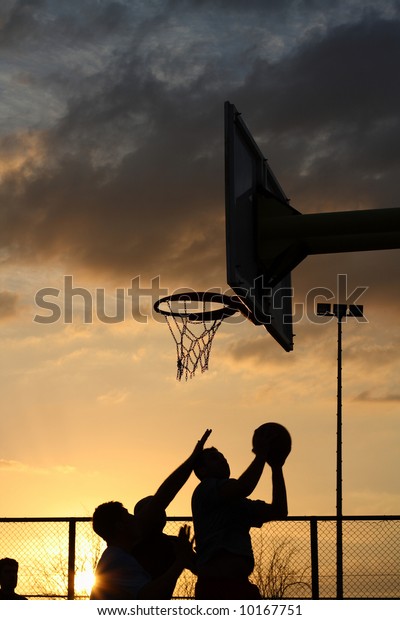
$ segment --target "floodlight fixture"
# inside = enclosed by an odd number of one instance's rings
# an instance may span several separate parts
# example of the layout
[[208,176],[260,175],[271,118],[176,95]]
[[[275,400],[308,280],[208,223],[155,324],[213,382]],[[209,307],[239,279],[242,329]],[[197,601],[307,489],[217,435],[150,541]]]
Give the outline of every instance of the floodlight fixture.
[[331,311],[331,304],[325,303],[321,303],[317,304],[317,315],[320,316],[332,316]]
[[347,310],[347,305],[345,304],[334,304],[333,307],[333,316],[334,316],[340,320],[344,318],[346,316]]
[[347,306],[346,304],[333,304],[333,305],[326,303],[318,303],[316,311],[317,316],[328,316],[335,317],[341,320],[346,317],[360,318],[364,317],[363,312],[363,305],[357,305],[351,304]]
[[347,316],[356,317],[363,317],[363,305],[349,305],[349,315]]

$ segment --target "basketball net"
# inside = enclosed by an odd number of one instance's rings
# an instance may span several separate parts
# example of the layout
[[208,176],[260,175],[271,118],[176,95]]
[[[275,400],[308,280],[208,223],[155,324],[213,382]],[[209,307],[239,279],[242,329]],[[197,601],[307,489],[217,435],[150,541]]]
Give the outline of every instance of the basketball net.
[[[206,321],[202,320],[190,320],[188,315],[186,302],[183,302],[185,306],[185,313],[178,317],[173,315],[172,310],[171,303],[166,301],[171,315],[164,315],[168,326],[176,345],[177,359],[177,380],[192,378],[199,367],[203,373],[208,369],[208,365],[213,339],[224,318],[214,318]],[[202,312],[205,312],[207,302],[203,301],[203,308]]]

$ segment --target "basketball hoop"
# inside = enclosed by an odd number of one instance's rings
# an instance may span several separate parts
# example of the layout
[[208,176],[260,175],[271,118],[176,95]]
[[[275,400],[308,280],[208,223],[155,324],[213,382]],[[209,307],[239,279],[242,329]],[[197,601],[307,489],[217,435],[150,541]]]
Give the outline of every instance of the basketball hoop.
[[[154,310],[164,316],[176,345],[177,359],[177,380],[192,378],[199,367],[203,373],[208,369],[208,365],[213,339],[223,320],[232,316],[239,311],[246,315],[247,309],[238,297],[211,292],[191,292],[172,294],[159,300],[154,305]],[[217,304],[220,307],[214,308],[210,306]]]

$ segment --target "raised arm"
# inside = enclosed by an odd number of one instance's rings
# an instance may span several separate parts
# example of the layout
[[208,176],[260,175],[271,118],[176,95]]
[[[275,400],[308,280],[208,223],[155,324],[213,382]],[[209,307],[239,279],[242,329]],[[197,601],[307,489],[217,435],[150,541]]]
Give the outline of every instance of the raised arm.
[[228,500],[238,497],[247,497],[255,488],[261,477],[266,461],[270,465],[272,473],[272,500],[271,504],[265,503],[263,507],[260,506],[261,516],[264,521],[287,518],[288,513],[288,509],[286,487],[283,472],[284,459],[272,462],[268,455],[264,453],[257,453],[253,461],[250,465],[237,480],[230,479],[220,488],[220,496],[224,499]]
[[269,455],[267,446],[260,444],[260,446],[253,446],[253,452],[255,453],[255,457],[248,467],[237,480],[235,479],[230,479],[221,487],[220,492],[221,497],[225,499],[242,498],[247,497],[254,491],[260,479]]
[[224,499],[244,498],[249,496],[255,489],[262,475],[265,465],[265,458],[260,455],[255,455],[254,459],[238,479],[229,479],[220,489],[220,496]]
[[288,513],[288,508],[286,488],[282,466],[280,465],[271,465],[272,473],[272,501],[271,508],[272,518],[277,519],[283,519],[287,517]]
[[255,502],[257,514],[258,528],[260,523],[276,520],[286,519],[288,513],[288,509],[286,487],[283,473],[282,464],[278,463],[270,463],[272,474],[272,503]]
[[189,478],[193,470],[193,465],[199,453],[203,450],[205,443],[212,431],[207,429],[200,440],[196,444],[195,448],[187,459],[172,473],[168,476],[158,489],[152,499],[144,509],[137,516],[138,520],[144,524],[155,514],[165,510]]

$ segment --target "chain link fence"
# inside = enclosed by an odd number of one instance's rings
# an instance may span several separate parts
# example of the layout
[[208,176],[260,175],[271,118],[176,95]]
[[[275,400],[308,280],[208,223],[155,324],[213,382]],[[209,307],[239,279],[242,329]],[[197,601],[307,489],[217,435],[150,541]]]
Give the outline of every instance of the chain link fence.
[[[19,562],[19,577],[17,591],[30,599],[88,599],[95,566],[104,548],[104,542],[92,531],[91,518],[72,518],[0,519],[0,557],[13,557]],[[255,568],[250,580],[256,583],[265,599],[336,598],[336,555],[337,531],[335,517],[290,517],[286,520],[265,524],[262,528],[252,530]],[[382,517],[343,517],[343,582],[344,598],[364,598],[377,599],[400,598],[400,516]],[[188,571],[183,572],[174,591],[174,598],[194,598],[195,577]],[[183,524],[192,522],[189,517],[169,518],[165,530],[167,534],[176,535]]]

